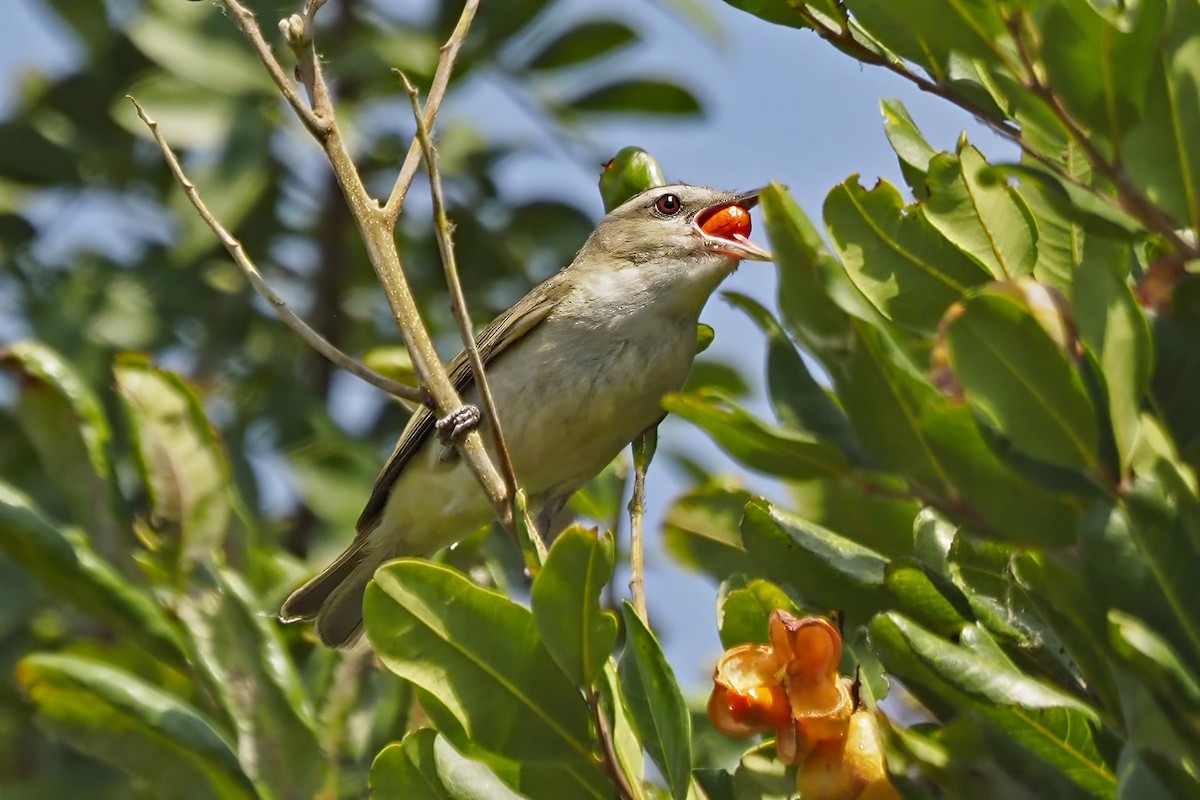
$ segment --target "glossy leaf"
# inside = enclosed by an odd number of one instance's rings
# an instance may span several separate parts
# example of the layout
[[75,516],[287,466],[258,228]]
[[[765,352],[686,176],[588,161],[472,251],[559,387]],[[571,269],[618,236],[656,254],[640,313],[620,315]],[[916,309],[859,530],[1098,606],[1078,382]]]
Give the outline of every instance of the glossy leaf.
[[676,800],[684,800],[688,794],[691,766],[691,719],[673,672],[653,634],[638,617],[632,606],[626,601],[621,608],[627,635],[626,650],[620,659],[619,670],[622,693],[630,711],[632,720],[647,750],[664,777],[672,797]]
[[62,529],[45,518],[25,496],[0,482],[0,549],[29,575],[33,576],[57,597],[70,603],[83,612],[103,621],[145,649],[170,663],[183,665],[182,644],[178,634],[149,592],[131,583],[92,550],[86,539],[76,531]]
[[[1149,79],[1145,87],[1144,109],[1138,124],[1129,130],[1123,141],[1122,154],[1123,164],[1137,184],[1144,187],[1147,196],[1174,216],[1181,226],[1200,224],[1200,148],[1193,133],[1200,128],[1200,98],[1194,88],[1200,83],[1200,65],[1197,54],[1200,43],[1200,9],[1190,3],[1172,4],[1161,40],[1137,51],[1138,65],[1132,74],[1139,75],[1148,67]],[[1139,4],[1137,25],[1140,29],[1155,24],[1163,1]],[[1123,75],[1118,75],[1119,80],[1129,80]]]
[[913,195],[918,199],[925,199],[929,193],[926,180],[931,161],[938,153],[924,138],[904,106],[898,99],[890,98],[881,101],[881,108],[884,120],[884,130],[890,144],[897,155],[902,173]]
[[434,748],[437,732],[428,728],[421,728],[407,735],[401,742],[390,744],[378,753],[371,765],[369,781],[373,800],[388,800],[392,798],[410,798],[414,800],[454,800],[445,788],[437,771]]
[[602,702],[601,710],[609,721],[614,750],[621,768],[629,779],[635,793],[642,799],[642,782],[644,774],[644,755],[642,742],[635,727],[627,702],[621,692],[616,660],[610,659],[604,665],[599,685],[599,689]]
[[215,691],[227,715],[235,722],[239,734],[238,749],[244,771],[274,797],[311,796],[320,789],[324,775],[324,759],[306,690],[271,622],[261,614],[261,604],[236,574],[225,570],[220,576],[220,591],[196,590],[181,601],[178,612],[192,643],[195,663]]
[[946,332],[951,364],[972,408],[1024,452],[1043,461],[1061,466],[1092,468],[1097,464],[1097,417],[1080,376],[1059,344],[1053,341],[1031,313],[1015,299],[994,291],[974,296],[949,320]]
[[897,610],[940,636],[951,638],[957,635],[964,626],[974,621],[974,614],[966,597],[947,579],[920,563],[910,560],[889,562],[885,570],[885,585],[895,599]]
[[590,20],[582,23],[560,34],[530,59],[528,65],[531,69],[550,70],[573,66],[611,54],[633,43],[638,38],[636,32],[624,23],[613,20]]
[[848,538],[872,549],[887,557],[896,558],[908,555],[913,551],[914,521],[921,505],[906,496],[906,487],[897,477],[883,473],[866,473],[842,478],[808,481],[789,487],[793,510],[800,516],[823,527],[837,531]]
[[499,594],[473,585],[468,579],[447,567],[419,560],[402,559],[379,568],[365,595],[364,612],[365,629],[378,655],[389,669],[438,698],[454,718],[479,745],[502,756],[534,762],[567,763],[591,760],[587,715],[583,698],[553,661],[542,642],[531,613]]
[[575,111],[591,113],[610,113],[679,116],[695,116],[702,113],[701,102],[688,90],[676,84],[662,80],[646,79],[625,79],[594,88],[570,101],[568,106]]
[[457,800],[524,800],[523,796],[512,790],[484,763],[468,758],[454,748],[445,737],[439,736],[434,739],[433,754],[439,776],[451,797]]
[[804,616],[794,602],[781,588],[766,580],[756,578],[751,580],[727,581],[723,583],[718,601],[718,628],[722,646],[727,649],[743,644],[769,644],[768,623],[771,612],[777,608],[781,608],[796,616]]
[[839,474],[848,469],[845,457],[835,445],[820,440],[810,435],[770,426],[713,392],[666,396],[663,402],[664,409],[692,422],[707,432],[719,446],[740,462],[751,468],[768,474],[795,480]]
[[1001,706],[1017,705],[1026,708],[1063,708],[1074,709],[1092,717],[1095,712],[1074,698],[1046,684],[1033,680],[1016,669],[1010,662],[1005,663],[960,645],[952,644],[894,611],[882,617],[899,632],[915,655],[935,672],[968,695]]
[[958,248],[946,240],[930,223],[922,207],[905,208],[899,193],[892,185],[881,180],[870,191],[859,185],[857,175],[830,191],[825,201],[824,216],[833,244],[850,278],[858,288],[884,316],[898,324],[920,331],[932,331],[949,305],[962,297],[967,290],[988,280],[988,274]]
[[754,499],[746,507],[741,530],[746,549],[755,560],[761,573],[779,582],[792,585],[810,606],[826,609],[845,609],[855,625],[864,622],[879,606],[883,592],[886,559],[870,549],[777,508],[760,499]]
[[1142,402],[1149,383],[1153,359],[1152,345],[1148,320],[1123,276],[1129,258],[1127,248],[1116,249],[1117,264],[1107,263],[1089,246],[1090,257],[1080,265],[1072,285],[1071,303],[1080,337],[1096,356],[1102,368],[1113,432],[1123,471],[1127,469],[1139,434]]
[[1167,3],[1162,0],[1150,0],[1122,13],[1106,12],[1086,0],[1066,0],[1048,5],[1042,23],[1042,35],[1055,44],[1040,53],[1049,79],[1056,93],[1075,116],[1099,135],[1115,143],[1139,116],[1146,101],[1149,75],[1155,61],[1150,55],[1157,48],[1166,18]]
[[1003,280],[1024,276],[1032,270],[1037,257],[1037,228],[1031,210],[1016,189],[990,172],[987,163],[978,150],[962,141],[955,156],[944,152],[929,161],[927,183],[929,195],[923,206],[926,218],[945,238],[970,256],[996,279]]
[[166,533],[178,537],[179,570],[184,571],[199,563],[211,561],[225,536],[231,518],[230,479],[229,465],[219,441],[194,393],[178,375],[156,368],[144,359],[132,355],[120,358],[114,369],[118,389],[134,432],[137,455],[152,507],[152,522]]
[[785,426],[809,433],[838,445],[849,463],[862,464],[865,458],[845,414],[828,392],[811,374],[807,365],[782,328],[767,309],[748,296],[727,291],[722,297],[750,316],[767,337],[767,370],[768,390],[776,416]]
[[17,677],[36,708],[39,721],[52,735],[101,760],[136,777],[158,797],[185,800],[248,800],[259,797],[248,777],[243,773],[230,746],[194,708],[127,672],[72,656],[42,654],[28,657],[17,666]]
[[615,543],[611,532],[600,533],[574,526],[558,536],[533,584],[531,595],[533,615],[547,650],[571,681],[582,687],[592,686],[613,649],[617,634],[617,620],[614,613],[600,609],[601,594],[612,578],[615,560]]

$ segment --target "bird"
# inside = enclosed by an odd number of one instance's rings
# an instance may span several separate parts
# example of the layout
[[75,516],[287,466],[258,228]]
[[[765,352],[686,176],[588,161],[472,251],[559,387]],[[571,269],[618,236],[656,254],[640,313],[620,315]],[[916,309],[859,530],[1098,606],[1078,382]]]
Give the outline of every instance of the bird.
[[[771,254],[749,240],[750,210],[758,203],[758,190],[740,193],[681,183],[643,190],[604,215],[570,264],[541,283],[485,328],[476,340],[518,481],[533,508],[558,510],[578,488],[597,474],[640,434],[664,417],[662,398],[683,388],[696,354],[698,318],[708,298],[743,260],[767,261]],[[462,539],[494,518],[494,510],[468,467],[442,431],[488,425],[478,412],[479,396],[465,351],[449,364],[448,375],[465,402],[462,410],[439,421],[425,406],[415,410],[377,480],[356,525],[357,536],[329,566],[292,592],[279,613],[284,622],[315,619],[319,639],[331,648],[354,644],[362,630],[362,601],[367,584],[381,564],[401,556],[425,556]],[[493,458],[491,436],[483,437]]]

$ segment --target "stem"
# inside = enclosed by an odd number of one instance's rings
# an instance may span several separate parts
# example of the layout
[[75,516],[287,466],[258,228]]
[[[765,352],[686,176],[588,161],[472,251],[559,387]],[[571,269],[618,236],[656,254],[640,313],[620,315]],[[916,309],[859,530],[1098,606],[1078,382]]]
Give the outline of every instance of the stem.
[[[391,216],[367,191],[341,135],[312,37],[312,18],[325,0],[309,0],[300,13],[286,18],[280,26],[298,60],[297,68],[314,104],[311,111],[299,99],[290,83],[280,87],[302,120],[317,119],[321,125],[309,128],[324,151],[365,245],[371,263],[388,300],[422,386],[429,393],[422,398],[440,415],[445,416],[463,405],[440,360],[423,323],[401,263],[394,236],[395,221],[401,204],[397,201]],[[486,494],[501,523],[516,535],[511,504],[504,482],[493,465],[478,432],[472,430],[456,446]],[[273,75],[281,70],[268,46],[256,44],[263,40],[254,17],[238,0],[222,0]],[[452,60],[446,57],[461,48],[477,3],[469,2],[443,51],[441,70],[448,72]],[[432,124],[430,117],[436,108],[427,108],[426,124]]]
[[619,762],[608,723],[600,704],[600,694],[593,688],[588,693],[588,702],[601,746],[603,757],[601,765],[606,774],[612,782],[623,800],[638,800],[638,796],[633,789]]
[[170,171],[202,219],[213,232],[253,287],[275,310],[281,319],[311,347],[332,363],[387,393],[407,400],[420,402],[424,394],[419,388],[399,383],[377,373],[336,347],[301,319],[272,288],[246,253],[242,244],[214,216],[203,201],[194,185],[186,175],[178,159],[161,134],[158,124],[133,97],[128,97],[139,117],[150,131]]
[[275,57],[270,45],[265,41],[254,14],[237,0],[223,0],[223,4],[235,23],[248,40],[252,48],[259,57],[280,92],[309,132],[319,140],[324,136],[330,121],[323,119],[308,106],[299,95],[293,82]]
[[[441,54],[428,95],[422,120],[427,130],[432,128],[447,88],[454,64],[478,7],[478,0],[467,0],[454,31],[441,49]],[[393,189],[384,207],[384,216],[393,226],[396,222],[408,191],[415,176],[420,162],[422,149],[419,139],[414,139],[402,165]]]
[[649,625],[644,585],[644,542],[643,527],[645,507],[645,475],[654,454],[657,443],[657,424],[640,435],[633,443],[634,477],[633,491],[628,506],[631,525],[631,549],[630,556],[631,576],[629,585],[635,610],[642,622]]
[[[457,266],[452,237],[452,226],[446,213],[437,155],[424,120],[417,90],[403,73],[397,72],[410,98],[417,127],[416,139],[423,153],[429,175],[436,235],[451,299],[451,306],[471,367],[475,382],[490,425],[494,445],[509,498],[515,497],[519,487],[510,451],[503,434],[501,421],[472,326]],[[527,520],[528,530],[538,552],[544,558],[546,549],[535,524]]]

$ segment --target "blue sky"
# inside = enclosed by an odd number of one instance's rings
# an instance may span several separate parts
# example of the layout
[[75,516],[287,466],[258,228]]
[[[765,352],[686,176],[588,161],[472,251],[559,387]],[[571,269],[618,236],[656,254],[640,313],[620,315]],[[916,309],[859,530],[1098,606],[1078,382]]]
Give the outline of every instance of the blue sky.
[[[611,154],[627,144],[636,144],[655,154],[669,179],[730,188],[751,188],[774,180],[786,184],[802,207],[819,223],[823,198],[831,187],[856,173],[867,186],[880,177],[902,186],[898,165],[883,133],[879,103],[887,97],[900,97],[935,148],[951,149],[961,130],[994,161],[1013,160],[1015,151],[951,105],[924,94],[882,69],[862,67],[807,32],[771,25],[715,0],[677,0],[673,2],[566,0],[542,24],[553,27],[593,16],[618,17],[641,31],[647,42],[612,63],[617,72],[633,67],[670,76],[693,89],[706,103],[705,119],[686,123],[628,119],[603,122],[588,133],[597,151]],[[547,194],[570,199],[598,217],[602,210],[595,188],[596,166],[547,145],[544,133],[504,91],[480,80],[445,105],[444,121],[465,120],[499,137],[532,143],[536,153],[510,161],[499,181],[513,200]],[[709,675],[719,647],[715,630],[715,587],[703,579],[682,573],[651,543],[647,587],[651,614],[683,684],[698,687]],[[31,0],[6,0],[6,24],[0,28],[0,113],[11,105],[19,75],[24,71],[61,69],[73,53],[50,21],[37,17]],[[749,406],[760,413],[769,413],[760,392],[763,355],[759,333],[738,313],[714,297],[703,318],[718,331],[711,355],[739,365],[759,392]],[[678,422],[667,421],[660,437],[660,452],[684,448],[710,459],[717,469],[739,475],[740,471],[700,435]],[[649,473],[647,530],[655,532],[667,503],[683,489],[662,458]],[[723,287],[751,295],[773,308],[775,283],[770,265],[747,264]],[[709,18],[716,37],[682,24],[672,8],[697,5]],[[772,494],[770,484],[750,477],[750,485]],[[426,4],[394,0],[394,5],[418,7]]]

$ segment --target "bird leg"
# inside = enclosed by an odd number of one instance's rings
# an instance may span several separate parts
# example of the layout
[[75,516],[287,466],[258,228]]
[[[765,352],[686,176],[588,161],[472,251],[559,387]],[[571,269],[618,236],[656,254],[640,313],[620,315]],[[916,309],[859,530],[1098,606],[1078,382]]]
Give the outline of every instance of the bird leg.
[[472,404],[466,404],[443,417],[436,420],[435,427],[441,439],[448,443],[456,442],[468,433],[478,427],[482,419],[482,415],[479,408]]

